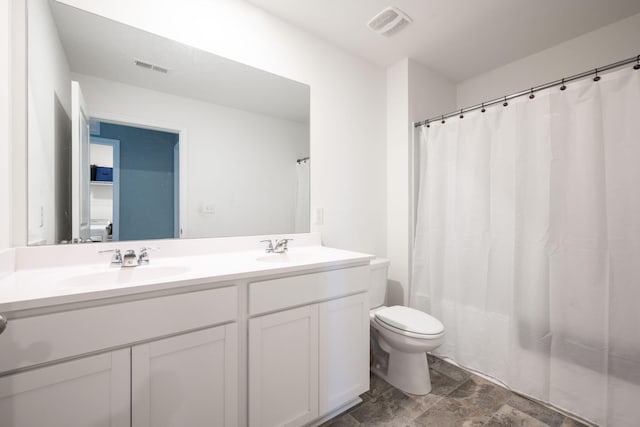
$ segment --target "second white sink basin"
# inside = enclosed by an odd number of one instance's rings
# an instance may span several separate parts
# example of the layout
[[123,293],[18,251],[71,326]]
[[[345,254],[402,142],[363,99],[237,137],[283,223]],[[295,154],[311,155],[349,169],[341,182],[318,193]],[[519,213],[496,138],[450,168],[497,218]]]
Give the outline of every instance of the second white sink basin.
[[61,281],[62,286],[78,287],[95,287],[125,284],[159,280],[180,275],[186,273],[189,269],[183,266],[159,266],[144,265],[135,267],[124,267],[97,272],[78,275]]
[[287,253],[279,254],[275,253],[256,258],[256,260],[260,262],[275,263],[293,263],[306,262],[310,261],[313,257],[309,254],[299,253]]

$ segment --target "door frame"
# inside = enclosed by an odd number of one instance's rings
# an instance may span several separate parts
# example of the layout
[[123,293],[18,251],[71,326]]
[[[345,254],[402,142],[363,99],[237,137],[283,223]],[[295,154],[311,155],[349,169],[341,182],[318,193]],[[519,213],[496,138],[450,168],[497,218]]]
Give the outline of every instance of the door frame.
[[178,177],[179,181],[178,186],[178,197],[174,199],[174,211],[178,213],[178,220],[173,220],[177,223],[174,229],[174,238],[180,238],[188,233],[187,208],[187,191],[188,187],[187,166],[187,129],[178,125],[154,119],[142,118],[122,114],[97,111],[92,111],[90,118],[97,121],[113,124],[173,133],[178,135]]

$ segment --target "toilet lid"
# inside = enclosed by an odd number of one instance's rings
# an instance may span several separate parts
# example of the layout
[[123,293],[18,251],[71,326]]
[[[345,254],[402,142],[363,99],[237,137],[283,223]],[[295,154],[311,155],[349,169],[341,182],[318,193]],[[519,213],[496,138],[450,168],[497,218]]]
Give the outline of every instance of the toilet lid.
[[404,331],[418,334],[429,335],[441,334],[444,330],[443,324],[437,319],[421,311],[407,307],[401,306],[393,306],[377,311],[375,314],[376,318],[384,323]]

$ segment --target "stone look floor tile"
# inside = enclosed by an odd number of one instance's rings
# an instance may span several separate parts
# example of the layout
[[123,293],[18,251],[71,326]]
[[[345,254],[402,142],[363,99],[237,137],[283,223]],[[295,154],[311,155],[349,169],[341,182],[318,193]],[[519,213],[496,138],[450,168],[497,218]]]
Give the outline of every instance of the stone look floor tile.
[[[401,417],[408,418],[409,421],[419,416],[456,388],[463,384],[435,370],[431,370],[431,374],[432,392],[426,395],[415,395],[403,392],[391,386],[385,387],[379,383],[384,380],[377,378],[376,383],[377,390],[386,390],[381,395],[378,391],[373,393],[374,397],[370,397],[369,401],[356,409],[351,411],[352,416],[365,425],[370,425],[374,419],[378,419],[378,422],[385,423],[390,422],[396,417]],[[460,373],[456,376],[461,377]]]
[[510,391],[499,387],[477,376],[471,376],[468,380],[454,390],[436,404],[414,420],[414,426],[436,426],[440,427],[469,426],[481,426],[490,419],[494,412],[504,405],[511,395]]
[[412,410],[417,403],[401,391],[395,388],[391,388],[379,396],[366,402],[356,409],[348,413],[359,422],[367,426],[384,425],[393,421],[399,417],[408,417],[420,415]]
[[430,363],[430,368],[443,374],[446,375],[456,381],[463,382],[467,380],[472,374],[466,371],[459,367],[445,361],[441,359],[433,358],[436,360],[432,363]]
[[417,404],[414,408],[414,412],[417,410],[422,410],[416,416],[420,415],[438,402],[462,384],[462,382],[457,381],[435,370],[431,370],[430,375],[431,375],[432,391],[426,395],[416,395],[405,393],[409,397],[414,400]]
[[352,417],[348,413],[339,416],[321,425],[320,427],[351,427],[360,426],[359,422]]
[[560,427],[589,427],[589,424],[585,424],[574,419],[569,417],[565,417],[565,419],[563,422]]
[[375,375],[371,374],[370,377],[370,387],[369,391],[365,392],[361,397],[364,401],[374,399],[381,395],[388,390],[393,387],[388,383]]
[[507,404],[504,404],[498,411],[494,413],[484,427],[548,427],[548,425],[535,418],[534,418],[527,414],[514,408]]
[[347,427],[358,426],[381,427],[422,427],[426,426],[445,427],[590,427],[542,405],[536,402],[517,395],[504,388],[440,359],[428,355],[432,385],[432,392],[424,396],[414,395],[400,391],[375,375],[371,375],[370,390],[361,396],[363,402],[325,424],[321,427]]
[[518,395],[514,394],[508,401],[507,404],[512,407],[542,422],[551,427],[558,427],[563,423],[565,416],[541,404]]

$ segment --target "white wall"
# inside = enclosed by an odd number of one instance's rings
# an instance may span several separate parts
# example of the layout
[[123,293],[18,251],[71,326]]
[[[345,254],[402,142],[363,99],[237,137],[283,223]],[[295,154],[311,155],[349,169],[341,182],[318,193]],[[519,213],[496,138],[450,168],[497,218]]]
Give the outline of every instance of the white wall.
[[11,246],[11,208],[11,187],[12,177],[11,173],[10,126],[10,49],[10,2],[3,0],[0,4],[0,251]]
[[440,113],[452,111],[456,108],[456,85],[451,81],[416,61],[409,60],[409,94],[410,118],[412,122],[424,120],[425,118],[432,117]]
[[411,264],[413,225],[413,201],[415,174],[413,161],[414,155],[414,133],[413,122],[443,111],[449,111],[455,108],[455,85],[433,71],[410,59],[403,59],[387,69],[387,229],[388,238],[387,256],[390,260],[389,276],[390,282],[387,304],[406,304],[411,273]]
[[390,260],[389,275],[390,284],[388,289],[387,304],[391,305],[400,304],[406,304],[408,280],[407,262],[409,257],[409,248],[408,207],[410,203],[409,192],[410,134],[409,111],[409,59],[404,59],[387,68],[387,189],[387,256]]
[[[236,109],[78,74],[72,74],[73,79],[79,81],[92,118],[115,118],[127,124],[150,125],[159,128],[182,132],[186,149],[186,182],[185,207],[186,221],[182,222],[185,237],[214,237],[289,233],[294,230],[296,185],[296,160],[309,156],[308,136],[310,128],[305,124]],[[201,209],[205,203],[215,205],[215,214],[204,214]]]
[[331,246],[384,255],[386,251],[385,130],[385,75],[384,70],[334,47],[244,2],[229,0],[194,0],[171,2],[117,0],[106,2],[86,0],[64,0],[69,4],[264,70],[309,84],[311,88],[311,208],[324,208],[324,225],[312,225],[312,231],[321,231],[324,243]]
[[29,107],[28,124],[28,162],[29,177],[28,190],[29,194],[28,217],[29,243],[46,242],[50,244],[55,242],[55,204],[54,195],[55,185],[54,162],[54,95],[56,93],[66,113],[70,115],[71,102],[70,75],[69,65],[57,33],[49,5],[48,0],[29,0],[28,14],[29,24],[29,57],[28,86]]
[[459,108],[475,105],[479,103],[523,90],[533,86],[557,80],[563,77],[592,69],[640,54],[640,13],[632,16],[521,59],[459,83],[457,89],[457,103]]

